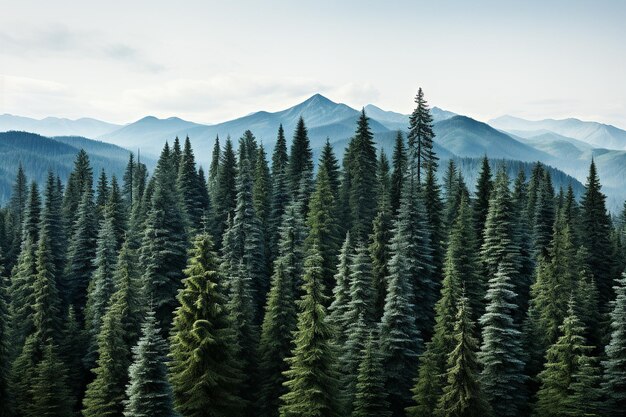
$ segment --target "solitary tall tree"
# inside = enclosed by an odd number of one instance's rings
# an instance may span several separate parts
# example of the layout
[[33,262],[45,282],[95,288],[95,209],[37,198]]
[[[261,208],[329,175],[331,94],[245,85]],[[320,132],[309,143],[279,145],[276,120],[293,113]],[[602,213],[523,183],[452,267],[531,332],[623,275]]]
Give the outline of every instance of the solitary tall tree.
[[436,169],[438,159],[434,153],[433,144],[433,140],[435,135],[432,129],[432,123],[433,121],[428,104],[425,99],[421,86],[415,98],[416,107],[411,115],[409,119],[409,126],[408,141],[409,149],[412,149],[415,155],[416,171],[416,179],[418,184],[422,184],[422,173],[425,177],[427,171],[431,168]]

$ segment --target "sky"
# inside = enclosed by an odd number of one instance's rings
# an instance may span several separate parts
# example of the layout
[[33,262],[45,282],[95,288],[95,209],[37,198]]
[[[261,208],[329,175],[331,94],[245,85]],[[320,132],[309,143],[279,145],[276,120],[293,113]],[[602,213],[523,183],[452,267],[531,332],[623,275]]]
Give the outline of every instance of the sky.
[[505,114],[533,119],[574,117],[626,126],[626,1],[526,0],[427,1],[294,1],[194,1],[63,1],[0,0],[0,112],[39,118],[50,116],[74,118],[91,117],[117,123],[128,123],[150,114],[159,117],[175,116],[201,123],[217,123],[260,110],[277,111],[291,106],[318,92],[337,102],[358,108],[371,103],[385,109],[409,114],[417,88],[422,87],[430,104],[484,121]]

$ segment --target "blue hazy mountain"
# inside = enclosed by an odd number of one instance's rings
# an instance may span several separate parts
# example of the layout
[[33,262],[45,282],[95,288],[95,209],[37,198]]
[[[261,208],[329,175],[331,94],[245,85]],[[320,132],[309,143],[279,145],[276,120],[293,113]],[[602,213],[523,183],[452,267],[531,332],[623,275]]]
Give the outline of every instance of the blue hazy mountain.
[[600,148],[622,150],[626,150],[626,131],[611,125],[587,121],[582,121],[578,119],[572,118],[558,120],[552,119],[547,119],[535,121],[526,120],[521,118],[505,115],[489,121],[488,123],[495,128],[509,132],[515,132],[526,131],[535,132],[539,131],[548,132],[552,132],[563,136],[582,141],[596,148]]
[[12,130],[17,131],[25,131],[39,134],[45,136],[80,136],[94,138],[113,131],[119,129],[120,125],[110,123],[90,118],[82,118],[74,120],[65,118],[47,117],[43,119],[36,119],[6,114],[0,115],[0,132]]
[[[35,180],[40,186],[44,185],[49,170],[59,175],[65,183],[74,165],[75,158],[80,149],[84,149],[89,155],[95,178],[103,168],[108,175],[116,175],[121,180],[129,155],[129,151],[118,146],[81,137],[46,137],[33,133],[10,131],[0,133],[0,157],[3,161],[0,167],[0,203],[4,203],[9,198],[11,190],[19,164],[21,163],[29,180]],[[155,160],[147,158],[142,158],[142,162],[146,163],[150,170],[155,166]]]

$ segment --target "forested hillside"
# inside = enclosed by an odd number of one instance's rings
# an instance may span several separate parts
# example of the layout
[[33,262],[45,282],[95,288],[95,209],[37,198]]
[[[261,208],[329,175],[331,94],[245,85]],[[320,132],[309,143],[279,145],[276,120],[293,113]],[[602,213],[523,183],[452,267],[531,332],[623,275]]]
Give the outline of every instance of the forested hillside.
[[[36,175],[5,163],[17,174],[9,201],[0,212],[0,243],[3,269],[0,281],[0,417],[80,416],[297,417],[623,416],[626,404],[626,210],[612,220],[593,161],[584,187],[563,173],[540,163],[439,156],[431,111],[420,88],[406,134],[396,134],[392,148],[379,151],[365,110],[358,115],[344,150],[327,143],[314,154],[305,119],[299,118],[293,130],[280,127],[270,154],[248,129],[238,141],[216,139],[209,169],[199,168],[190,140],[167,142],[153,171],[131,153],[117,176],[101,173],[100,164],[110,164],[98,150],[76,152],[77,140],[42,141],[52,159],[75,155],[66,184],[63,170],[40,160],[32,162]],[[467,123],[452,116],[447,123]]]

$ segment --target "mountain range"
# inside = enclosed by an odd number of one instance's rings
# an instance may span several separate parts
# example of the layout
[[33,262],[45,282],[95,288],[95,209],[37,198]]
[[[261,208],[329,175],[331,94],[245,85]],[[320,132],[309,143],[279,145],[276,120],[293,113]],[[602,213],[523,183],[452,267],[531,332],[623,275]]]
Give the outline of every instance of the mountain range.
[[[626,172],[626,131],[610,125],[573,119],[532,121],[506,115],[492,120],[486,123],[433,106],[431,110],[436,135],[435,144],[437,153],[443,161],[452,158],[480,158],[485,155],[493,159],[528,162],[540,161],[560,170],[581,182],[585,181],[590,160],[594,158],[611,207],[617,209],[626,197],[626,187],[623,183],[623,176]],[[53,118],[38,120],[8,115],[0,116],[0,130],[21,130],[38,133],[45,136],[80,136],[94,139],[134,151],[140,150],[142,154],[152,160],[157,157],[165,141],[190,136],[198,163],[206,167],[209,163],[215,138],[219,136],[222,143],[229,135],[235,142],[247,130],[251,130],[268,152],[272,152],[279,124],[283,125],[289,139],[300,117],[304,117],[315,156],[329,138],[339,157],[353,134],[360,111],[345,104],[335,102],[317,93],[297,105],[278,112],[259,111],[228,121],[212,125],[200,124],[174,117],[164,119],[148,116],[127,125],[118,125],[91,119],[72,120]],[[391,155],[397,131],[407,132],[409,115],[386,110],[369,103],[363,108],[370,119],[370,127],[377,145]],[[78,146],[79,140],[74,138],[73,145]]]

